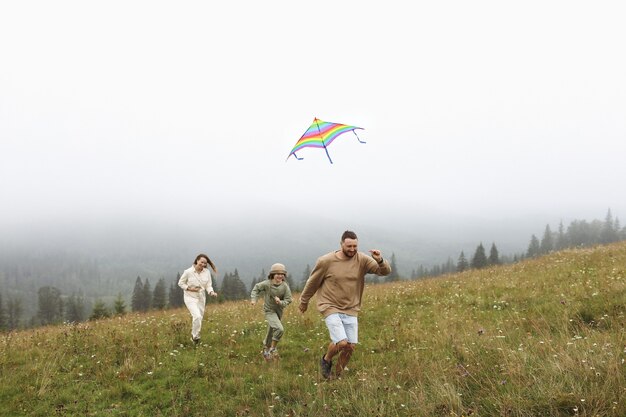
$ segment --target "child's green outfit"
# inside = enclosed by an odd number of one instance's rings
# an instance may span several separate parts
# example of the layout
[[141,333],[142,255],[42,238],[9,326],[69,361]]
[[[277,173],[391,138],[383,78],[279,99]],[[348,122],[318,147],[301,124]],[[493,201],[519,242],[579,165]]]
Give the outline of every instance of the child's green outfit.
[[[264,304],[263,308],[266,320],[268,324],[268,328],[266,336],[264,340],[264,346],[269,350],[272,340],[279,341],[284,333],[284,329],[281,320],[283,313],[283,309],[289,305],[292,301],[292,296],[288,284],[284,281],[278,285],[274,285],[270,278],[256,284],[251,291],[251,299],[256,302],[259,295],[264,293]],[[273,298],[277,297],[282,301],[278,305]]]

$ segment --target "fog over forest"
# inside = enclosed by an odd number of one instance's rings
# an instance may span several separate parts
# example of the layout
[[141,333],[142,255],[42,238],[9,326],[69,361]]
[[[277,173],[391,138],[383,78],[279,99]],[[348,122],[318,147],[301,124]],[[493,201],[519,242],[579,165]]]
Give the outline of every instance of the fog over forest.
[[[341,232],[347,229],[357,231],[360,250],[380,249],[386,258],[394,256],[400,277],[409,280],[418,266],[432,268],[447,262],[457,263],[461,250],[469,260],[481,242],[487,251],[495,243],[501,256],[510,258],[527,253],[531,235],[541,238],[547,224],[556,233],[561,222],[566,229],[572,219],[554,217],[547,220],[530,215],[516,218],[470,216],[449,218],[435,215],[411,216],[405,211],[391,209],[373,214],[364,208],[349,221],[342,215],[322,217],[289,215],[283,212],[281,216],[260,211],[252,218],[231,213],[210,222],[175,217],[107,220],[86,217],[40,224],[5,224],[0,239],[0,292],[5,300],[20,300],[24,321],[37,314],[37,304],[23,302],[35,296],[42,286],[54,286],[65,296],[76,294],[86,297],[88,309],[98,298],[110,304],[119,293],[128,303],[137,277],[154,285],[163,278],[169,286],[175,286],[177,275],[190,266],[197,253],[206,252],[218,266],[215,288],[219,291],[224,274],[236,272],[247,287],[275,262],[285,263],[296,285],[301,283],[307,265],[312,267],[320,255],[338,249]],[[578,220],[592,221],[597,225],[605,219],[602,214]]]
[[[391,209],[361,220],[356,216],[349,222],[331,217],[305,218],[283,214],[280,218],[267,214],[258,213],[254,218],[250,218],[189,222],[189,219],[163,220],[149,218],[130,220],[87,222],[79,219],[55,224],[31,225],[33,232],[27,233],[6,226],[0,242],[6,259],[11,254],[29,259],[61,253],[93,261],[121,274],[113,278],[122,289],[130,287],[137,275],[151,279],[168,278],[188,267],[197,253],[205,252],[215,261],[221,274],[237,269],[243,280],[248,282],[277,261],[285,263],[293,275],[299,279],[307,264],[313,266],[317,257],[338,248],[341,233],[348,229],[357,231],[361,251],[378,248],[388,257],[395,254],[400,275],[406,277],[419,263],[428,266],[443,263],[450,257],[455,261],[461,251],[470,256],[480,242],[489,247],[494,242],[502,255],[526,252],[530,235],[541,236],[547,223],[555,232],[561,220],[565,226],[573,219],[565,216],[543,219],[538,216],[518,217],[484,217],[472,216],[453,218],[411,217]],[[604,219],[605,212],[586,219]]]

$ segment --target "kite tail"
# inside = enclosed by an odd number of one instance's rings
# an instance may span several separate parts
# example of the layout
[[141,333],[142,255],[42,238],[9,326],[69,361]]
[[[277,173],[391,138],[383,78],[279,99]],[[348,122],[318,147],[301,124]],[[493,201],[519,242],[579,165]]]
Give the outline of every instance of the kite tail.
[[293,155],[297,160],[303,160],[303,158],[297,157],[298,156],[294,153],[291,153],[286,159],[286,163],[287,161],[289,158],[289,157]]
[[360,140],[360,139],[354,130],[352,130],[355,135],[357,139],[360,143],[367,143],[364,141]]

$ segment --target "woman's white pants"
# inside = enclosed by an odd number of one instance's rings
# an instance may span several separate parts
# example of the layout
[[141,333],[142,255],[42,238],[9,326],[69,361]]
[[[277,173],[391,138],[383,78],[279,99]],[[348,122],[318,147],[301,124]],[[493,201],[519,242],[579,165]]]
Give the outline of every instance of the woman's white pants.
[[[200,292],[193,295],[185,290],[184,299],[185,304],[189,311],[192,317],[192,338],[196,339],[200,337],[200,333],[201,329],[203,316],[204,314],[206,301],[204,289]],[[194,296],[198,294],[198,297]]]

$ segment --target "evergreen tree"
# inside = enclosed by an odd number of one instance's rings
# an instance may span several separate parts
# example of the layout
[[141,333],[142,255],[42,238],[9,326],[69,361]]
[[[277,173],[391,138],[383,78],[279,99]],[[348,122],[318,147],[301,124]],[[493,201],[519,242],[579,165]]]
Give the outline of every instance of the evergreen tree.
[[231,282],[231,274],[227,272],[224,275],[220,289],[219,293],[221,297],[227,300],[233,299],[233,294]]
[[614,242],[618,240],[619,230],[619,226],[616,227],[615,223],[612,216],[611,210],[609,209],[605,218],[605,221],[602,228],[600,239],[600,243],[610,243]]
[[257,277],[253,277],[250,285],[250,291],[251,293],[253,289],[258,282],[259,282]]
[[616,233],[616,237],[617,241],[623,240],[624,239],[621,235],[621,228],[619,218],[616,217],[615,219],[614,226]]
[[92,313],[89,318],[90,320],[94,320],[111,317],[110,316],[110,314],[109,310],[103,301],[98,299],[95,303],[94,306]]
[[[217,279],[217,273],[214,277],[212,273],[211,276],[211,286],[214,288],[212,289],[217,289],[221,286],[219,286],[219,282]],[[185,305],[185,301],[184,298],[183,297],[183,303],[183,304],[180,305]],[[211,300],[212,297],[209,297],[208,300]],[[184,294],[183,292],[182,298],[183,296],[184,297]]]
[[166,289],[165,278],[160,278],[155,287],[153,292],[152,303],[152,308],[159,310],[165,309],[167,303],[166,294]]
[[171,284],[168,294],[168,302],[169,308],[178,308],[184,305],[184,291],[176,284]]
[[180,278],[180,273],[178,273],[175,282],[170,286],[168,298],[170,308],[178,308],[184,306],[184,291],[178,285]]
[[463,251],[461,251],[457,263],[457,272],[462,272],[468,269],[469,268],[469,264],[465,256]]
[[124,298],[123,298],[121,293],[118,293],[118,295],[114,302],[114,313],[119,316],[124,315],[126,312],[126,304]]
[[175,304],[176,292],[176,287],[177,286],[172,283],[171,283],[168,289],[168,294],[167,299],[168,297],[168,305],[170,309],[176,308],[179,307]]
[[400,278],[399,274],[397,270],[395,253],[392,252],[391,259],[390,258],[391,273],[385,277],[385,282],[389,282],[398,281]]
[[8,330],[14,330],[19,327],[20,321],[23,311],[22,300],[18,298],[9,298],[7,301],[6,313]]
[[49,286],[43,286],[38,291],[38,308],[37,317],[40,323],[44,325],[61,322],[63,318],[63,303],[60,290],[55,287]]
[[553,235],[552,233],[549,225],[546,225],[546,226],[543,237],[540,244],[539,253],[542,254],[546,254],[552,252],[554,249],[554,242]]
[[442,266],[442,272],[445,274],[452,273],[456,271],[456,266],[452,258],[450,257],[449,256],[445,264],[443,265]]
[[147,311],[152,308],[152,292],[148,277],[147,279],[146,277],[142,290],[142,303],[143,307],[142,311]]
[[475,253],[472,259],[470,266],[473,268],[478,269],[486,267],[488,265],[488,261],[486,255],[485,250],[481,242],[476,249]]
[[8,327],[6,314],[5,311],[2,301],[2,295],[0,292],[0,331],[5,331]]
[[143,284],[141,278],[138,276],[135,283],[131,300],[131,307],[133,312],[141,311],[145,310],[143,299]]
[[245,285],[241,280],[238,273],[238,269],[235,269],[234,273],[227,273],[225,274],[221,290],[221,294],[225,300],[231,300],[244,299],[249,297],[249,293],[247,293]]
[[492,245],[490,251],[490,255],[488,261],[489,265],[498,265],[501,263],[498,250],[494,242]]
[[564,228],[562,221],[560,221],[555,244],[555,248],[556,250],[560,250],[565,248],[568,246],[567,237],[565,233]]
[[526,256],[530,258],[538,256],[540,253],[540,246],[538,238],[533,234],[531,237],[531,241],[530,241]]
[[417,267],[416,276],[418,279],[421,278],[425,277],[427,274],[427,273],[424,266],[421,264]]
[[594,238],[594,228],[591,224],[584,220],[573,220],[568,227],[567,236],[568,234],[568,240],[572,246],[586,246],[595,243]]
[[304,289],[304,285],[305,286],[307,281],[311,274],[311,268],[309,264],[307,264],[303,273],[302,276],[300,289]]
[[292,275],[293,274],[289,273],[285,276],[285,281],[286,281],[289,288],[294,290],[296,289],[295,286]]
[[84,299],[81,292],[77,295],[73,292],[68,298],[66,302],[66,312],[65,317],[67,322],[74,323],[81,322],[85,320],[85,304]]
[[267,277],[264,268],[263,268],[259,276],[253,278],[250,285],[250,294],[256,284],[263,281],[268,278]]

